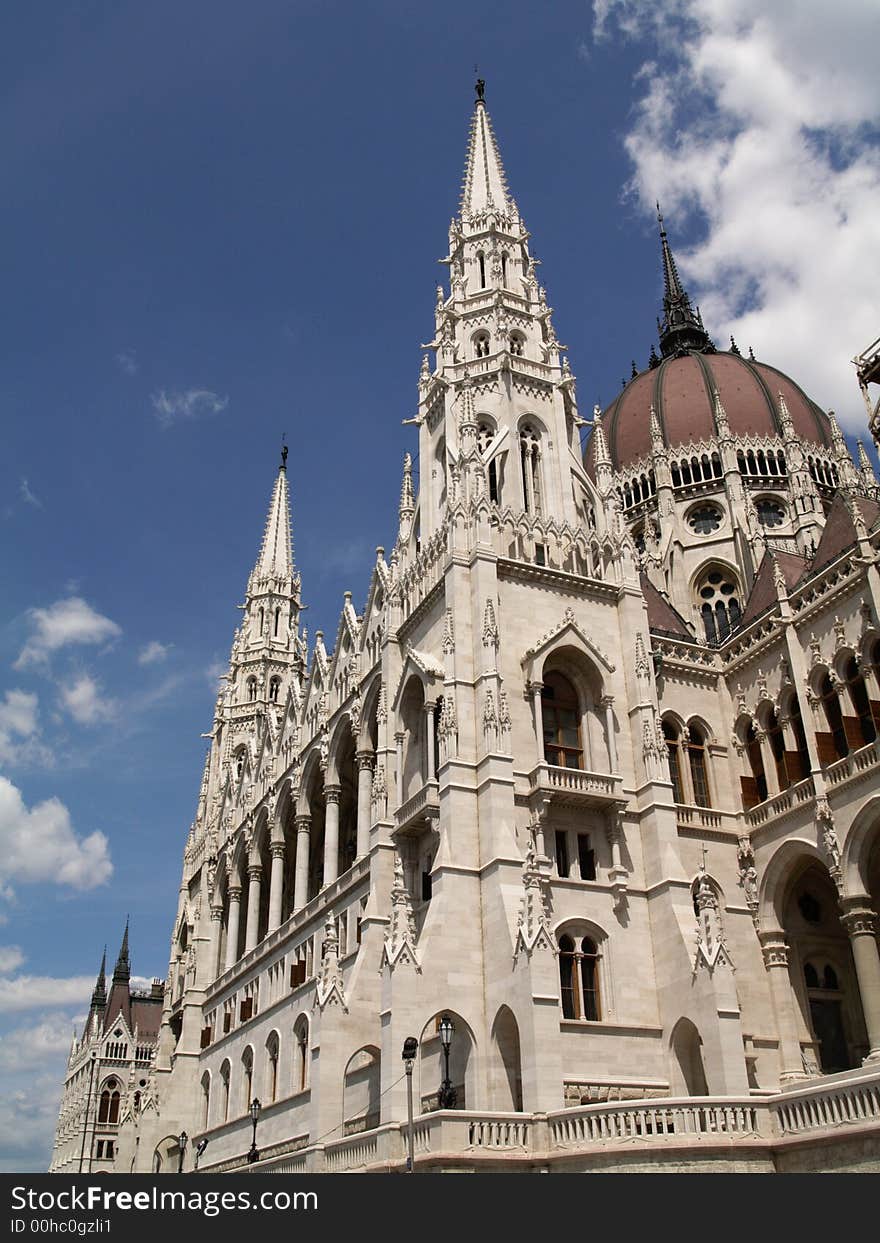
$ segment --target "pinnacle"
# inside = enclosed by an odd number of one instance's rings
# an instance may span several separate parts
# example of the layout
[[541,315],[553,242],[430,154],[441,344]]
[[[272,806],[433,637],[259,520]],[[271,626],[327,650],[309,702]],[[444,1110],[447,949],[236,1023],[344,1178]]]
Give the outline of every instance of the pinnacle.
[[129,950],[129,920],[127,916],[124,934],[119,953],[114,970],[113,977],[114,981],[128,980],[130,973]]
[[478,97],[472,114],[460,209],[461,217],[473,216],[489,210],[512,214],[514,209],[492,124],[484,100]]
[[291,540],[289,494],[286,469],[286,452],[274,484],[261,548],[255,571],[256,578],[286,578],[293,574],[293,553]]

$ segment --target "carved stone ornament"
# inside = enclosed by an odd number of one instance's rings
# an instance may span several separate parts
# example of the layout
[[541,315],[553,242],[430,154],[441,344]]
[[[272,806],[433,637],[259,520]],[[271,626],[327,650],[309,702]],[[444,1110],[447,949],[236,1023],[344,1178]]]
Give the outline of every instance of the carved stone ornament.
[[556,953],[550,929],[551,913],[551,900],[550,887],[538,864],[533,830],[529,829],[529,840],[523,865],[522,876],[523,893],[517,919],[517,933],[514,949],[514,960],[521,952],[529,959],[536,950],[545,950]]
[[393,880],[391,891],[391,913],[384,942],[382,964],[387,964],[392,971],[398,966],[406,964],[412,965],[419,974],[421,969],[416,948],[416,929],[411,897],[405,882],[403,865],[399,852],[395,849]]
[[444,654],[448,655],[454,653],[455,649],[455,642],[453,613],[451,608],[447,608],[445,612],[445,621],[441,647]]
[[744,836],[739,838],[737,851],[738,877],[738,884],[743,890],[745,902],[749,909],[754,924],[757,929],[758,922],[758,880],[753,849],[750,839]]
[[339,945],[336,921],[329,913],[325,925],[325,935],[322,950],[322,959],[315,996],[314,1006],[322,1011],[332,1005],[339,1006],[344,1013],[348,1012],[344,989],[343,977],[339,960]]
[[482,631],[482,640],[483,646],[497,648],[499,644],[499,633],[494,606],[491,599],[487,598],[484,611]]

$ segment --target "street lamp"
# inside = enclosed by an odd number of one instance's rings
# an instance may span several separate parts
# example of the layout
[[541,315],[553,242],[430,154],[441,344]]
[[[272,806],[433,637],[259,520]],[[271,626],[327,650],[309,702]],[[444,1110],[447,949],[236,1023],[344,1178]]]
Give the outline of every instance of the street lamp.
[[407,1080],[407,1097],[408,1119],[407,1144],[407,1155],[406,1172],[414,1172],[414,1146],[413,1113],[412,1078],[414,1060],[418,1049],[418,1041],[413,1037],[407,1037],[404,1043],[402,1056],[404,1061]]
[[188,1136],[184,1129],[178,1136],[178,1174],[182,1173],[186,1146],[188,1141]]
[[254,1097],[250,1106],[250,1112],[253,1128],[252,1144],[247,1157],[249,1164],[260,1160],[260,1154],[256,1144],[256,1135],[257,1125],[261,1109],[261,1104],[258,1098]]
[[439,1035],[443,1052],[445,1072],[438,1096],[438,1105],[440,1109],[455,1109],[457,1102],[457,1094],[451,1082],[449,1070],[449,1062],[450,1048],[455,1029],[452,1021],[446,1013],[441,1018],[439,1025]]

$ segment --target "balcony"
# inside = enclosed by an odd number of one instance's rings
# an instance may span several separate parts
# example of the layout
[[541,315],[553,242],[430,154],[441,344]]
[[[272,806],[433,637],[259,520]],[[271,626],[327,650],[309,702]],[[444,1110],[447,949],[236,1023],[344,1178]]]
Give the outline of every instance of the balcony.
[[864,779],[876,766],[880,760],[880,739],[851,752],[826,768],[825,775],[829,786],[839,786],[852,780]]
[[[830,1140],[845,1141],[861,1136],[873,1144],[880,1136],[880,1072],[862,1068],[831,1079],[823,1079],[769,1096],[656,1098],[605,1102],[539,1114],[442,1110],[416,1118],[413,1129],[416,1166],[420,1171],[520,1169],[525,1172],[556,1167],[562,1170],[607,1168],[616,1154],[623,1170],[632,1159],[680,1169],[684,1151],[691,1155],[712,1153],[740,1169],[743,1157],[753,1156],[764,1170],[796,1169],[799,1153],[816,1143],[826,1155]],[[406,1123],[392,1122],[327,1144],[308,1144],[304,1137],[266,1150],[264,1160],[248,1166],[243,1157],[222,1164],[249,1173],[386,1172],[403,1169],[407,1139]]]
[[807,778],[791,786],[787,789],[759,803],[745,812],[745,822],[749,827],[753,828],[784,817],[815,797],[815,790],[812,778]]
[[402,835],[412,834],[421,830],[425,821],[439,818],[439,791],[438,782],[434,779],[428,781],[410,798],[404,802],[395,814],[395,831]]
[[623,806],[626,802],[622,789],[622,778],[617,774],[597,773],[578,769],[549,765],[542,762],[529,775],[529,797],[539,795],[548,798],[557,805],[579,808],[588,807],[608,809],[616,805]]

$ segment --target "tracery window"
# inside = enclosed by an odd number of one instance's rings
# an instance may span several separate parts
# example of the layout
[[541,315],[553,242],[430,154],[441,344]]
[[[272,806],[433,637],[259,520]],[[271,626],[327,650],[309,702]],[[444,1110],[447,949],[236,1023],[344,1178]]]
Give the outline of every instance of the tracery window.
[[671,722],[664,720],[662,724],[663,735],[666,741],[670,775],[673,787],[675,803],[685,803],[684,791],[682,777],[681,752],[681,741],[680,734],[676,726]]
[[687,748],[693,792],[693,800],[696,805],[706,807],[711,806],[706,761],[706,741],[699,726],[691,725],[688,730]]
[[281,684],[281,678],[277,676],[273,676],[270,681],[269,686],[269,698],[270,702],[277,703],[279,699]]
[[768,789],[760,741],[754,724],[750,723],[746,732],[746,751],[752,773],[752,779],[754,783],[754,791],[755,797],[747,804],[750,806],[766,800],[768,796]]
[[687,518],[690,529],[696,533],[704,535],[713,533],[720,528],[723,518],[722,512],[715,505],[702,505],[690,511]]
[[699,582],[697,592],[700,603],[699,607],[706,638],[710,643],[723,641],[740,620],[741,616],[737,587],[730,574],[718,568],[711,568]]
[[247,702],[254,702],[257,697],[257,681],[256,677],[252,676],[247,679],[246,686]]
[[488,356],[490,352],[490,339],[488,333],[480,332],[474,336],[473,341],[474,345],[475,357],[479,358]]
[[524,337],[520,334],[515,332],[510,334],[509,343],[509,350],[512,356],[522,356],[524,352]]
[[778,501],[772,498],[761,498],[756,502],[755,507],[760,524],[766,528],[774,528],[782,525],[786,520],[786,511],[784,506]]
[[[495,428],[488,422],[484,421],[479,423],[477,441],[480,453],[485,458],[490,447],[495,437]],[[497,457],[493,457],[488,463],[487,472],[489,495],[490,502],[499,503],[498,468]]]
[[278,1077],[279,1042],[277,1033],[272,1032],[266,1042],[267,1062],[267,1094],[270,1104],[277,1099]]
[[579,703],[576,691],[569,681],[560,673],[550,672],[545,675],[541,697],[544,752],[547,763],[552,765],[578,769],[583,769],[583,754]]
[[112,1124],[118,1123],[120,1106],[120,1094],[116,1080],[110,1080],[100,1095],[98,1122]]
[[530,424],[523,424],[520,433],[520,445],[524,503],[524,507],[527,512],[540,515],[542,511],[540,471],[540,443],[538,434]]
[[576,939],[565,933],[558,940],[559,955],[560,985],[563,1019],[598,1021],[601,1017],[601,1004],[599,984],[599,955],[595,941],[589,937]]
[[877,735],[865,682],[854,656],[851,656],[845,665],[844,676],[852,707],[856,714],[858,734],[857,740],[866,745],[874,741]]

